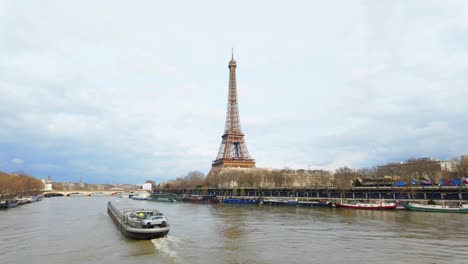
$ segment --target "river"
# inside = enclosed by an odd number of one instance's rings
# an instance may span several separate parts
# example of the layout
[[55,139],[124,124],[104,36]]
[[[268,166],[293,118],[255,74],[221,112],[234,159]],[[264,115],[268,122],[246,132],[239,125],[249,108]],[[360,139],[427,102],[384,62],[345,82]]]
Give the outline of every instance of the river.
[[[175,204],[133,200],[110,197],[52,197],[39,202],[0,212],[0,264],[38,263],[59,264],[86,263],[261,263],[269,264],[283,263],[468,263],[468,214],[453,214],[398,211],[366,211],[346,209],[281,207],[250,205],[210,205],[179,203]],[[171,226],[169,237],[148,241],[135,241],[123,237],[107,215],[106,206],[109,199],[119,208],[156,208],[165,213]]]

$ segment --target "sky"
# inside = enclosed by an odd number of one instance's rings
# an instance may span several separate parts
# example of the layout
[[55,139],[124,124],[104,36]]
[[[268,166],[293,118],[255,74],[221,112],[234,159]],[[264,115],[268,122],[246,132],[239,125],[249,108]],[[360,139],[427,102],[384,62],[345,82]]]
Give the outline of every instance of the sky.
[[54,181],[81,181],[91,183],[140,183],[146,180],[164,181],[181,177],[194,170],[208,173],[221,143],[226,113],[229,71],[228,66],[232,47],[237,64],[237,82],[240,119],[248,150],[260,168],[322,169],[333,170],[340,167],[364,168],[421,157],[448,159],[468,153],[468,1],[458,1],[211,1],[24,1],[0,0],[0,171],[23,171],[40,178],[51,176]]

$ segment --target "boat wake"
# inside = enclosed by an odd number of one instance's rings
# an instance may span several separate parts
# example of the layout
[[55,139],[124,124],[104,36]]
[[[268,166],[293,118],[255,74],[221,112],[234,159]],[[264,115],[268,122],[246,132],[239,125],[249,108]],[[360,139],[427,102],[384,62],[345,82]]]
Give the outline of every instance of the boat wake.
[[156,239],[152,239],[151,241],[155,247],[156,250],[162,254],[174,260],[177,260],[178,258],[177,252],[177,248],[179,248],[181,241],[175,237],[171,236],[165,236],[167,237]]

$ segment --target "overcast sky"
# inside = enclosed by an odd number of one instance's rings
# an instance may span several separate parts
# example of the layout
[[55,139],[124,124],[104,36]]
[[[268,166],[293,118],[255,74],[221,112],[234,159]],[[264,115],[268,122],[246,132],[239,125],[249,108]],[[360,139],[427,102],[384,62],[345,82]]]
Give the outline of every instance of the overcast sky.
[[342,166],[356,168],[369,167],[416,157],[452,158],[468,152],[468,1],[158,1],[6,1],[0,1],[0,171],[24,171],[40,178],[51,176],[54,181],[80,181],[95,183],[138,183],[148,179],[159,181],[180,177],[193,170],[208,172],[220,146],[225,120],[228,86],[228,65],[233,47],[238,66],[237,73],[240,118],[247,146],[258,167],[305,169],[335,169]]

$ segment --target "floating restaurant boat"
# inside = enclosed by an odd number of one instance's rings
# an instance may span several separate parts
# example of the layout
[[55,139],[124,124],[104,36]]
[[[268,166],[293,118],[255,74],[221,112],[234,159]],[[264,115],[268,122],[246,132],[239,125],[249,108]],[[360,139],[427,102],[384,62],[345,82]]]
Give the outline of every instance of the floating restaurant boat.
[[294,206],[298,205],[298,200],[297,198],[295,199],[266,199],[262,201],[262,204],[267,205],[279,205],[290,206]]
[[397,208],[397,203],[395,202],[386,202],[384,201],[370,202],[352,201],[354,200],[350,201],[349,201],[341,203],[337,203],[336,206],[338,208],[362,209],[365,210],[393,210]]
[[186,196],[182,198],[183,203],[184,202],[195,203],[220,203],[220,199],[214,195],[189,195],[191,196]]
[[121,212],[110,202],[108,202],[107,210],[110,217],[123,235],[129,238],[141,240],[146,240],[163,237],[167,235],[169,231],[169,225],[165,216],[157,210],[151,209],[141,209],[129,210]]
[[180,196],[178,194],[165,192],[154,192],[153,194],[152,192],[149,198],[146,199],[150,201],[167,202],[180,202],[181,200]]
[[402,205],[406,208],[406,210],[414,211],[431,212],[437,212],[458,213],[468,213],[468,206],[461,203],[455,205],[451,204],[444,204],[440,205],[436,204],[425,204],[411,203],[407,203]]
[[223,199],[223,201],[221,202],[228,204],[258,204],[261,202],[257,199],[251,198],[238,198],[228,197],[230,198]]

